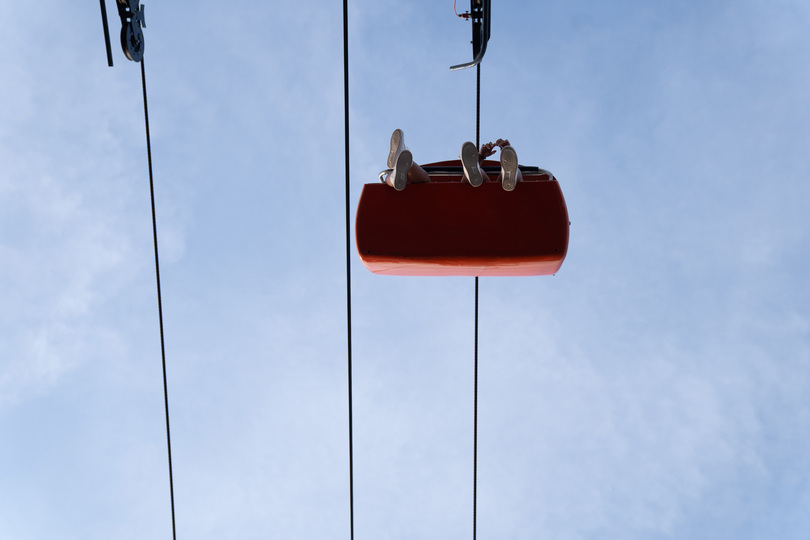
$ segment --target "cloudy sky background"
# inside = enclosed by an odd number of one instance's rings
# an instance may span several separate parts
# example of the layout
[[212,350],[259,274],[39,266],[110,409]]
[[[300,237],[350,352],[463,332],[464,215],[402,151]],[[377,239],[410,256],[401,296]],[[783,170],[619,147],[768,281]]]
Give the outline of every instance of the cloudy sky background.
[[[482,70],[482,139],[510,138],[522,163],[552,170],[562,184],[572,222],[569,255],[557,277],[481,279],[478,537],[528,539],[805,538],[810,525],[810,295],[807,278],[810,220],[810,5],[797,0],[494,2],[492,37]],[[336,2],[204,2],[147,3],[145,33],[168,366],[178,538],[349,538],[341,5]],[[1,2],[0,167],[0,538],[21,539],[169,539],[171,532],[162,387],[140,72],[120,51],[115,3],[108,1],[116,67],[107,68],[98,2]],[[356,538],[471,538],[472,529],[473,278],[389,278],[368,273],[352,252]],[[451,1],[353,0],[350,4],[352,209],[362,188],[384,166],[390,132],[400,126],[418,162],[452,159],[475,134],[475,71],[449,72],[448,66],[469,60],[469,23],[454,18]]]

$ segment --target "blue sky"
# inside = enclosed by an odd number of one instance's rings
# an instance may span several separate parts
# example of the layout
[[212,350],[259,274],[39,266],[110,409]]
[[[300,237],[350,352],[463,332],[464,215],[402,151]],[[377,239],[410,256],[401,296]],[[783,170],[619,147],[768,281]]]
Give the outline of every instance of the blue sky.
[[[478,535],[524,539],[805,538],[810,524],[810,291],[807,286],[810,179],[810,6],[800,1],[542,2],[494,1],[492,36],[482,70],[482,140],[509,137],[522,163],[550,169],[561,182],[572,223],[568,258],[556,277],[481,279]],[[204,2],[189,6],[147,3],[145,33],[169,380],[178,538],[348,538],[348,486],[341,6],[339,2]],[[107,68],[98,4],[46,2],[1,2],[3,70],[0,86],[0,531],[0,538],[130,539],[171,535],[149,197],[139,71],[117,48],[115,6],[109,1],[116,67]],[[375,277],[352,252],[356,538],[470,538],[472,530],[473,279]],[[469,58],[469,23],[454,18],[451,2],[350,1],[352,205],[384,165],[391,131],[399,126],[420,163],[455,158],[464,140],[475,140],[475,72],[447,70]]]

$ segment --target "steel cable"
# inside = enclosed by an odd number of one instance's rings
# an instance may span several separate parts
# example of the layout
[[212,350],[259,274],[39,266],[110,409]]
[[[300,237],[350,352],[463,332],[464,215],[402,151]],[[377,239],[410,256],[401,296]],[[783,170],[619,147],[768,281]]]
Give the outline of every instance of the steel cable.
[[346,272],[347,318],[347,336],[348,394],[349,465],[349,485],[350,539],[354,539],[353,473],[353,446],[352,381],[352,345],[351,282],[350,197],[350,155],[349,138],[350,134],[349,123],[349,66],[348,43],[348,0],[343,0],[343,46],[344,80],[344,130],[345,172],[345,226],[346,248]]
[[[475,283],[474,333],[474,445],[474,460],[473,483],[473,540],[476,540],[477,530],[477,449],[478,415],[478,326],[479,286],[479,277],[475,276]],[[480,63],[475,67],[477,68],[476,85],[476,147],[480,149],[480,79],[481,67]]]
[[172,462],[168,393],[165,346],[160,275],[155,203],[151,145],[148,109],[146,81],[144,60],[140,59],[141,69],[144,110],[148,163],[154,247],[157,293],[160,336],[162,364],[165,413],[168,457],[168,464],[171,508],[172,526],[172,538],[176,540],[176,528]]

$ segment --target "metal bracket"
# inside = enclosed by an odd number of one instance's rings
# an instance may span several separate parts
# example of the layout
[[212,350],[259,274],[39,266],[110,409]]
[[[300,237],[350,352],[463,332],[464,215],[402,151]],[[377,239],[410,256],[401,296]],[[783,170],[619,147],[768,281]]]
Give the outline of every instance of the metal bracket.
[[[116,0],[119,15],[122,24],[121,37],[121,43],[124,54],[132,61],[139,62],[143,59],[144,45],[144,35],[141,29],[146,27],[144,6],[139,5],[139,0]],[[106,0],[100,0],[100,5],[107,53],[108,65],[112,68],[113,62],[106,8]]]
[[453,71],[463,69],[475,66],[479,64],[484,56],[490,35],[490,23],[491,15],[490,0],[471,0],[471,5],[469,18],[473,21],[472,32],[472,41],[474,58],[472,62],[451,66],[449,70]]
[[123,51],[127,58],[135,62],[139,62],[143,58],[144,48],[144,35],[141,27],[146,27],[144,6],[140,6],[140,0],[117,0],[117,5],[122,24],[121,37],[121,43]]

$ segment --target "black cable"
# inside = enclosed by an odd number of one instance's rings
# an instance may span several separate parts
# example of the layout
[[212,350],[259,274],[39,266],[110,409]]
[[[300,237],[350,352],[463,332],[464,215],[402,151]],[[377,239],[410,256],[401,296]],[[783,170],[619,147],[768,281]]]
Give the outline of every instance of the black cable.
[[352,403],[352,344],[351,285],[350,207],[350,161],[349,138],[349,69],[348,40],[348,0],[343,0],[343,36],[344,70],[344,132],[345,162],[345,220],[346,254],[347,296],[347,314],[348,404],[349,456],[349,481],[350,529],[350,539],[354,539],[353,474],[353,426]]
[[145,71],[143,58],[140,63],[141,68],[146,134],[152,218],[156,276],[160,334],[163,379],[168,457],[173,540],[176,540],[175,506],[174,502],[171,446],[167,378],[164,332],[159,265],[158,242],[156,220],[155,201],[150,134]]
[[[478,318],[479,290],[479,277],[475,276],[475,283],[474,350],[474,363],[475,367],[474,384],[474,460],[473,483],[473,540],[476,540],[477,530],[477,434],[478,412]],[[479,62],[476,67],[476,146],[480,149],[480,110],[481,66]]]
[[479,62],[476,67],[476,71],[477,75],[476,80],[476,147],[480,148],[480,92],[481,70],[481,66]]
[[477,275],[475,278],[475,304],[474,347],[475,368],[474,385],[474,457],[473,494],[474,498],[473,505],[473,540],[476,540],[477,528],[477,436],[478,406],[478,315],[479,293],[479,279]]

